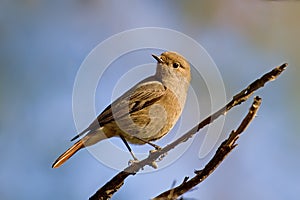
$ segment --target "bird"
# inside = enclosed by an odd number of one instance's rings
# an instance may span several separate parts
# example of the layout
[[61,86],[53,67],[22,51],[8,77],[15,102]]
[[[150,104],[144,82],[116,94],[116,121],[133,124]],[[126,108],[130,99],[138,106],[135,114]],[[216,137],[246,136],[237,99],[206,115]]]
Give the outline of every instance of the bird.
[[[190,64],[183,56],[178,53],[170,51],[166,51],[159,56],[152,54],[153,58],[157,61],[156,71],[155,74],[139,82],[109,105],[104,110],[87,128],[70,140],[79,140],[57,158],[51,168],[58,168],[77,152],[81,149],[95,144],[103,140],[113,137],[120,137],[123,141],[135,159],[134,155],[131,150],[127,142],[134,144],[142,145],[147,143],[157,148],[159,147],[152,143],[166,135],[174,126],[181,115],[187,98],[187,94],[191,79],[191,75]],[[83,134],[84,136],[80,139]]]

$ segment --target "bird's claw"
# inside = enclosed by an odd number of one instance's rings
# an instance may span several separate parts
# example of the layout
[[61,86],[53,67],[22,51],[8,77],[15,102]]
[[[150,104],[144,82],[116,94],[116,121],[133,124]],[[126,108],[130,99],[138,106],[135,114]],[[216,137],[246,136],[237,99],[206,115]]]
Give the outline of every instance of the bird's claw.
[[[162,160],[167,154],[167,152],[166,152],[161,155],[159,157],[156,161],[158,162]],[[150,154],[152,154],[160,150],[161,150],[161,148],[159,149],[154,149],[149,151]]]
[[148,165],[153,168],[156,169],[158,168],[158,166],[156,162],[154,161],[149,164]]

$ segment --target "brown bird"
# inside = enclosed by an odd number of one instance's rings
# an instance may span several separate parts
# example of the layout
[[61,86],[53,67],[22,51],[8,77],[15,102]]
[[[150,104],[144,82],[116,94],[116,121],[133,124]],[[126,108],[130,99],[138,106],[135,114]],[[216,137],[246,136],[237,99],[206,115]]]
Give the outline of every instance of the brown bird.
[[157,61],[156,74],[143,80],[126,92],[105,109],[88,127],[72,139],[71,141],[78,139],[82,135],[86,134],[83,138],[78,141],[65,152],[53,163],[52,168],[56,168],[60,166],[80,149],[94,144],[102,140],[116,136],[121,138],[125,143],[130,152],[130,148],[127,143],[127,141],[133,144],[142,144],[149,143],[154,146],[151,142],[159,139],[167,134],[176,123],[181,114],[185,104],[187,93],[191,78],[190,69],[190,65],[184,57],[174,52],[163,52],[160,56],[152,55]]

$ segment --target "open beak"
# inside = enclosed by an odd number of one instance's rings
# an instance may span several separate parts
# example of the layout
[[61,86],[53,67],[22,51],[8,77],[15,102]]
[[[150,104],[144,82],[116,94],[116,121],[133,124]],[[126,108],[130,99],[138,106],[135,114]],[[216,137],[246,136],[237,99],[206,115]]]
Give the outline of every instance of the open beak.
[[151,55],[156,59],[158,63],[163,63],[162,59],[158,56],[153,54]]

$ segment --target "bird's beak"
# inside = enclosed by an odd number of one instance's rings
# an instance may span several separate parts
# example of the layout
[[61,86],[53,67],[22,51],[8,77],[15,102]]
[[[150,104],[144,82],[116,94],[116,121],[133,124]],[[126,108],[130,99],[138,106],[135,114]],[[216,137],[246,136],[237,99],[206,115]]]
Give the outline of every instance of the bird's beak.
[[156,59],[158,63],[163,63],[162,59],[158,56],[153,54],[151,55]]

